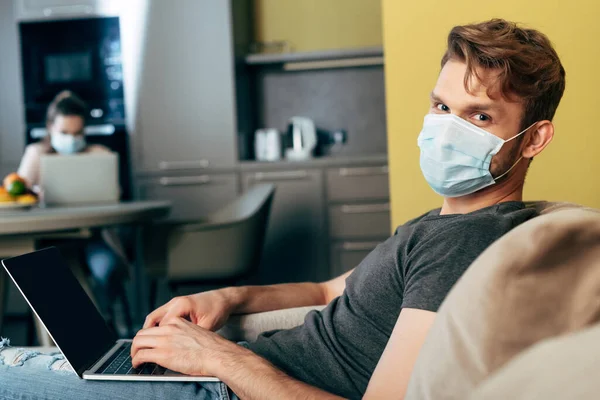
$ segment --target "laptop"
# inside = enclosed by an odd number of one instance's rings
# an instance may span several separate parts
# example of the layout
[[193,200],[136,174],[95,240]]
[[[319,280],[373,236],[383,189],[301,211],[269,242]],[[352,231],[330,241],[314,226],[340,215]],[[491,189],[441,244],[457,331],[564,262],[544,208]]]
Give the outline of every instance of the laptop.
[[192,381],[196,382],[219,381],[216,377],[203,377],[184,375],[164,368],[158,365],[148,363],[137,369],[133,368],[130,355],[132,340],[118,339],[108,326],[63,259],[58,249],[53,247],[5,260],[2,264],[48,333],[80,378],[90,380],[153,381]]
[[43,193],[43,200],[46,205],[87,204],[112,203],[118,202],[120,195],[119,181],[118,158],[117,153],[108,153],[94,154],[57,155],[55,154],[43,155],[40,160],[40,183]]

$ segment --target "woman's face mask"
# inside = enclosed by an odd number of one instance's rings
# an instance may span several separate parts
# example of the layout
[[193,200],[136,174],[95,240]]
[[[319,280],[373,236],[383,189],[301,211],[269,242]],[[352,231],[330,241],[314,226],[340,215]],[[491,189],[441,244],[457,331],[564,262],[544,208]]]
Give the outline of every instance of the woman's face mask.
[[86,146],[86,142],[84,136],[81,134],[74,135],[65,133],[59,131],[55,131],[51,133],[51,146],[60,154],[68,155],[77,153],[83,150]]
[[85,149],[86,143],[83,131],[84,131],[84,122],[83,117],[71,115],[58,115],[52,124],[49,128],[50,133],[51,145],[59,154],[75,154]]

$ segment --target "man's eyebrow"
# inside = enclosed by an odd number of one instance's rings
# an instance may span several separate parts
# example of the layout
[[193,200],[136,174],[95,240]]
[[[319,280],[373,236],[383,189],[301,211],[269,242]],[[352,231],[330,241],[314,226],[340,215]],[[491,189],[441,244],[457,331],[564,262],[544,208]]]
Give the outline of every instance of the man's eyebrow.
[[[467,104],[464,108],[464,110],[469,111],[500,111],[501,107],[494,103],[478,103],[475,102]],[[430,94],[430,99],[435,102],[440,102],[438,103],[446,104],[446,102],[442,99],[435,93],[432,91]]]
[[437,102],[444,103],[444,102],[437,94],[432,91],[430,94],[430,99],[433,101]]

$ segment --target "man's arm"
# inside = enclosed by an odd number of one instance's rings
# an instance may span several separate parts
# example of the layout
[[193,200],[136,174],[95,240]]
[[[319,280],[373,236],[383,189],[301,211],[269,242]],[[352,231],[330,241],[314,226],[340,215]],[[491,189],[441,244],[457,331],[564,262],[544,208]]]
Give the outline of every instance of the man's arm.
[[171,370],[194,376],[215,376],[224,382],[241,398],[250,400],[275,399],[305,400],[318,399],[332,400],[340,398],[289,377],[264,359],[247,349],[225,339],[216,333],[209,331],[181,318],[175,318],[162,326],[145,329],[139,332],[133,341],[131,352],[133,365],[138,368],[144,363],[156,363]]
[[318,283],[298,283],[282,284],[266,286],[250,286],[226,288],[227,294],[234,305],[232,314],[243,314],[270,311],[281,309],[317,305],[326,305],[335,298],[341,295],[345,288],[345,279],[354,271],[352,270],[344,274],[326,282]]
[[345,279],[353,271],[349,272],[329,281],[321,283],[296,283],[265,286],[254,286],[232,287],[174,298],[148,315],[144,324],[144,329],[157,325],[163,324],[173,318],[184,317],[205,329],[216,330],[223,326],[231,314],[244,314],[261,312],[305,306],[324,305],[340,295],[345,288]]
[[404,308],[401,312],[388,342],[368,385],[364,399],[403,399],[406,392],[411,374],[419,352],[434,321],[436,313],[418,309]]
[[338,400],[342,398],[326,392],[290,377],[276,368],[266,360],[244,348],[246,351],[234,358],[222,358],[216,374],[224,382],[242,399],[249,400],[276,399],[303,400]]

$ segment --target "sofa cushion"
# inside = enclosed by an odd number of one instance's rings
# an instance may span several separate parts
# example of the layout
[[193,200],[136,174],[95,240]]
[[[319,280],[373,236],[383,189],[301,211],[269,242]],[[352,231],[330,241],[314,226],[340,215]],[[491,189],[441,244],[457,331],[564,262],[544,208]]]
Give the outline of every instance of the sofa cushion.
[[570,399],[585,400],[596,400],[600,391],[600,380],[593,377],[590,372],[600,371],[600,356],[597,345],[600,341],[600,323],[589,328],[578,332],[544,340],[518,355],[479,385],[468,399],[473,400],[524,400],[533,399],[556,400]]
[[545,204],[554,208],[553,212],[538,217],[516,228],[491,246],[475,261],[451,291],[441,307],[435,322],[420,353],[409,384],[407,399],[465,399],[475,387],[517,354],[543,339],[579,330],[600,320],[600,213],[591,210],[575,209],[558,205]]

